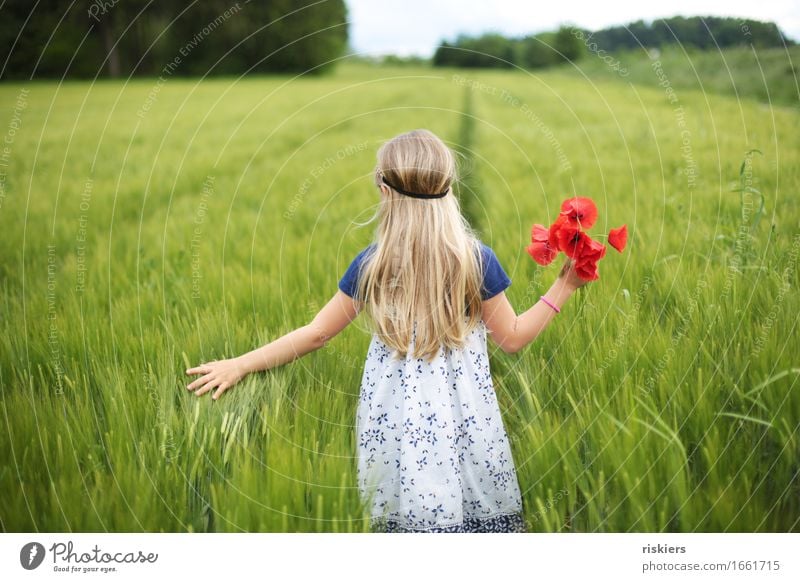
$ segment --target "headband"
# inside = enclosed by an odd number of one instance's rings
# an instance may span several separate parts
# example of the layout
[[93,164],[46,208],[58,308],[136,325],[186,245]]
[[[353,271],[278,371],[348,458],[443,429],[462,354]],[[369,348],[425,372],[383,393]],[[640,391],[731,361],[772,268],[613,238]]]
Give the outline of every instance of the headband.
[[400,193],[404,195],[416,198],[428,199],[429,198],[440,198],[444,196],[449,192],[450,188],[446,189],[444,192],[433,194],[423,194],[407,191],[399,188],[395,186],[388,182],[385,176],[381,176],[383,183]]

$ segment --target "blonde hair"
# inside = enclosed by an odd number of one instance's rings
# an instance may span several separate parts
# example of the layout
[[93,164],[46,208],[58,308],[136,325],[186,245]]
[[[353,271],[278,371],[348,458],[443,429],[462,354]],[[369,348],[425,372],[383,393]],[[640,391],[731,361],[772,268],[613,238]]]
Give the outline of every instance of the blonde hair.
[[[455,156],[439,137],[426,129],[417,129],[397,136],[382,145],[378,150],[375,183],[380,187],[383,177],[394,187],[386,186],[388,194],[382,197],[375,215],[378,220],[374,241],[364,259],[356,297],[364,301],[363,308],[379,338],[401,358],[406,358],[413,342],[413,357],[433,361],[441,347],[462,348],[467,336],[481,322],[481,256],[480,240],[462,214],[452,187],[458,178]],[[420,199],[400,194],[392,187],[421,194],[433,194],[451,190],[442,198]]]

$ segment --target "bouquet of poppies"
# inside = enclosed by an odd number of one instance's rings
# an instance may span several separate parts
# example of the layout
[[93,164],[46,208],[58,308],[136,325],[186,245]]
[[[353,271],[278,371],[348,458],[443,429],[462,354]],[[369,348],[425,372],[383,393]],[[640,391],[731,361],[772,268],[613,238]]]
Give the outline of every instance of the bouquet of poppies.
[[[596,205],[589,197],[573,197],[564,201],[561,206],[561,212],[549,229],[540,224],[534,224],[531,233],[531,243],[526,250],[533,260],[542,265],[549,265],[561,251],[574,262],[577,275],[587,281],[595,280],[599,277],[597,263],[605,256],[606,246],[590,237],[586,232],[595,222],[598,216]],[[627,243],[627,225],[609,231],[608,243],[621,253]]]

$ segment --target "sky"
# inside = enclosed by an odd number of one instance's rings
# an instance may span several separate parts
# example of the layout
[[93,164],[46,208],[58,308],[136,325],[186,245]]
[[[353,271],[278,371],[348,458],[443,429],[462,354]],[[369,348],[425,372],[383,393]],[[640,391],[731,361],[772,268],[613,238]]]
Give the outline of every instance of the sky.
[[499,32],[509,37],[555,29],[562,23],[593,30],[627,23],[641,19],[646,21],[678,15],[687,16],[727,16],[776,22],[784,33],[794,40],[800,40],[800,0],[672,0],[648,3],[644,0],[609,0],[602,2],[587,0],[560,0],[554,1],[513,0],[346,0],[349,15],[351,44],[356,52],[367,54],[387,54],[431,56],[442,39],[453,40],[460,33],[475,35],[487,32]]

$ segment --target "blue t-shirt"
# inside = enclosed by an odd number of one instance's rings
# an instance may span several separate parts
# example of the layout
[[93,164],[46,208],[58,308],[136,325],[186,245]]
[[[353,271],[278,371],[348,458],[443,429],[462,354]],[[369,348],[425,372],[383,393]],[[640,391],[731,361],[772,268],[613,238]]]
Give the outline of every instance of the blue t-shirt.
[[[490,299],[506,289],[512,282],[502,267],[492,249],[488,246],[480,242],[484,271],[481,292],[482,300]],[[360,268],[367,253],[375,244],[371,244],[364,248],[353,260],[340,280],[338,285],[339,289],[352,298],[356,293]]]

